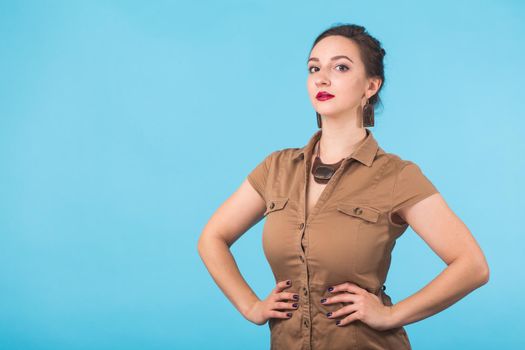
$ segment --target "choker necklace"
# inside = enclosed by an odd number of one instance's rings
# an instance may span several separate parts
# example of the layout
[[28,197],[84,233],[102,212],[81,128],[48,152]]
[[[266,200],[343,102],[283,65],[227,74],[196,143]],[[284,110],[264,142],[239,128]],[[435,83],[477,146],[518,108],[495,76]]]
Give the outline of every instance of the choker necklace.
[[316,182],[322,184],[326,184],[330,179],[343,162],[344,158],[339,161],[339,162],[331,164],[326,164],[321,161],[320,156],[320,138],[317,144],[318,148],[317,149],[317,153],[312,169],[311,173],[312,173]]

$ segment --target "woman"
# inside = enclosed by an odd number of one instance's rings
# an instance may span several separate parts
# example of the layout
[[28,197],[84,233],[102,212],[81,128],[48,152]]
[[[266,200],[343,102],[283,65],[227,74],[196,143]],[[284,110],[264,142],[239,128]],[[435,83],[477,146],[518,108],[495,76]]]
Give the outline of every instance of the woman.
[[[489,271],[484,255],[466,226],[451,210],[436,188],[415,163],[383,150],[366,127],[374,124],[374,107],[379,100],[378,94],[384,82],[383,58],[385,54],[378,41],[358,25],[340,25],[328,29],[315,40],[308,61],[308,93],[317,112],[318,130],[303,148],[288,148],[272,152],[252,171],[234,194],[220,207],[207,224],[199,240],[199,253],[216,283],[245,318],[259,325],[269,322],[272,349],[412,349],[404,325],[426,318],[444,309],[488,281]],[[385,282],[395,241],[410,226],[448,266],[423,289],[394,305],[386,292]],[[241,275],[228,248],[245,232],[263,217],[267,218],[263,230],[263,248],[277,282],[272,292],[262,301],[255,295]]]

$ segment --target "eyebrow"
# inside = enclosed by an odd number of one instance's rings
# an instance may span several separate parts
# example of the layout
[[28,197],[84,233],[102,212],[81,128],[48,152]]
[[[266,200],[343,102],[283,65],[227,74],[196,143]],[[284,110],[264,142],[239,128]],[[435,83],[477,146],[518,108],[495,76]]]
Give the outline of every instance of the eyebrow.
[[[340,55],[336,56],[334,56],[331,58],[331,62],[332,61],[342,58],[345,58],[349,60],[350,62],[354,63],[350,58],[344,55]],[[315,57],[312,57],[308,59],[307,63],[309,63],[311,61],[319,61],[319,59]]]

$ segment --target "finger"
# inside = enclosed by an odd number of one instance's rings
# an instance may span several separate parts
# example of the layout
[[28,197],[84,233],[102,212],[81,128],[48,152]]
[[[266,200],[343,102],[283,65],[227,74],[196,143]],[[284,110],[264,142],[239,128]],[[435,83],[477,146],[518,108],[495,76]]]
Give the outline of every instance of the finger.
[[292,317],[292,312],[284,312],[273,310],[272,309],[269,313],[269,314],[271,318],[275,318],[288,319]]
[[291,280],[284,280],[286,281],[281,281],[277,283],[276,287],[274,288],[274,292],[277,293],[278,293],[287,288],[291,286]]
[[359,306],[355,304],[350,304],[342,307],[332,312],[329,312],[325,315],[329,318],[337,318],[349,315],[359,310]]
[[330,287],[328,289],[331,293],[342,292],[342,291],[349,292],[356,294],[362,294],[365,290],[357,285],[353,283],[349,282],[346,282],[341,284]]
[[331,297],[325,298],[320,299],[321,304],[325,305],[329,304],[345,302],[356,303],[362,296],[355,294],[344,292],[340,293]]
[[298,303],[292,303],[280,302],[276,302],[273,304],[273,308],[276,309],[297,309],[298,307]]
[[276,301],[285,300],[291,300],[298,301],[299,299],[299,295],[295,293],[289,292],[280,292],[282,293],[278,293],[277,296]]
[[360,320],[361,316],[360,312],[358,311],[356,311],[341,320],[337,320],[336,323],[337,326],[343,326],[347,325],[352,322],[356,320]]

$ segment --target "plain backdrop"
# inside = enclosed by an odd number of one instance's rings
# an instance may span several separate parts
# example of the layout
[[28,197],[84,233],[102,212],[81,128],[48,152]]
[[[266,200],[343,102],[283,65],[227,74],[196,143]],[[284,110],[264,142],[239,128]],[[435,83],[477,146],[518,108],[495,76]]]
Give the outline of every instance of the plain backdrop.
[[[383,103],[376,111],[376,126],[371,129],[382,148],[417,163],[469,228],[487,256],[491,272],[490,282],[439,314],[406,326],[413,349],[516,349],[524,347],[524,210],[524,142],[523,83],[525,8],[523,1],[173,1],[121,1],[0,1],[0,345],[1,349],[269,349],[269,327],[254,325],[242,317],[214,283],[197,253],[196,242],[209,217],[267,154],[278,149],[303,146],[318,128],[306,88],[308,53],[316,35],[333,24],[352,23],[363,25],[386,49]],[[446,266],[410,228],[397,242],[386,286],[394,302],[405,299],[431,281]],[[261,249],[261,222],[248,231],[231,249],[245,278],[261,299],[274,288],[274,278]]]

